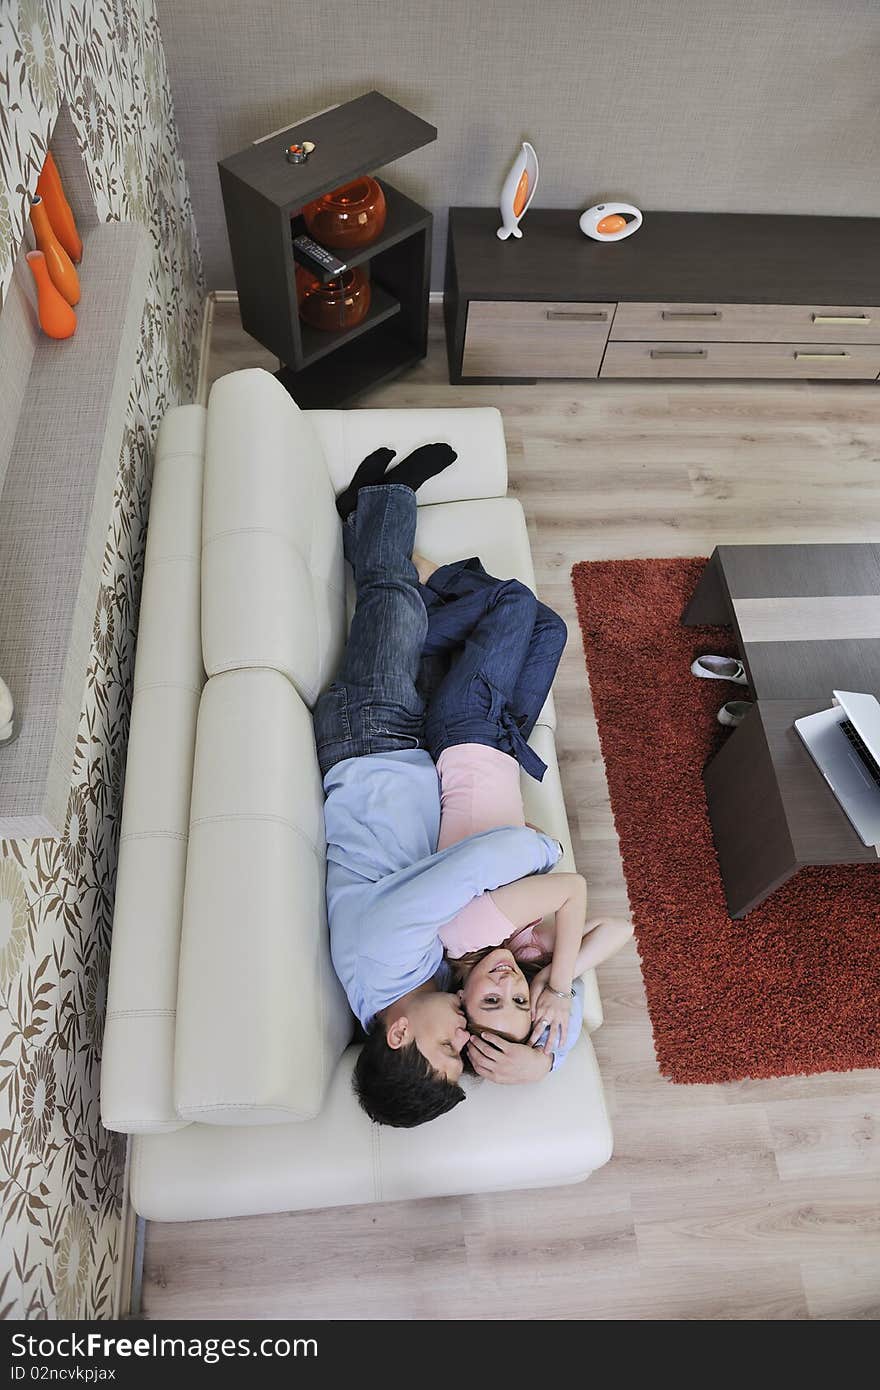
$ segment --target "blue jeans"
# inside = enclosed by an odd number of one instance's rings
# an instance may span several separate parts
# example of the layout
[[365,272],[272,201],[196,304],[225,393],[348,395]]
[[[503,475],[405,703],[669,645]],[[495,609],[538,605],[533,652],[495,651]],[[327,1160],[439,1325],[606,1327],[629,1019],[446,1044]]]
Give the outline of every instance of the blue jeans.
[[429,617],[419,683],[427,702],[425,740],[435,762],[446,748],[466,742],[488,744],[517,758],[524,770],[541,781],[547,767],[527,743],[552,684],[568,636],[564,621],[551,609],[539,602],[533,592],[517,580],[500,580],[488,575],[476,557],[438,568],[422,591]]
[[410,488],[396,484],[361,489],[356,510],[344,526],[345,553],[353,566],[358,598],[341,673],[315,705],[314,719],[318,758],[322,776],[339,760],[374,753],[426,747],[435,760],[446,747],[468,741],[487,744],[516,756],[526,770],[541,780],[546,766],[526,744],[550,687],[566,640],[565,623],[518,581],[492,579],[475,558],[441,567],[423,587],[411,560],[416,524],[416,498]]

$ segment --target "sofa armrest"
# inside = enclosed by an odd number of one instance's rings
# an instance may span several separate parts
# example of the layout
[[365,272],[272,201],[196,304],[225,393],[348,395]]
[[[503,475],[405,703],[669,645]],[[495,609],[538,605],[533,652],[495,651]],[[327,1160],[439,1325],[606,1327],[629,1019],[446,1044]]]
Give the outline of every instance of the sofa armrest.
[[199,626],[201,526],[205,409],[194,405],[172,409],[164,418],[158,436],[146,548],[128,748],[101,1073],[101,1118],[106,1129],[132,1133],[169,1131],[187,1123],[176,1114],[173,1098],[173,1063],[179,946],[197,713],[204,680]]
[[337,494],[346,487],[360,461],[383,444],[396,450],[399,459],[427,442],[449,442],[459,455],[455,463],[418,490],[419,505],[506,496],[508,483],[506,447],[501,412],[493,407],[473,408],[326,410],[305,411],[322,444],[334,489]]

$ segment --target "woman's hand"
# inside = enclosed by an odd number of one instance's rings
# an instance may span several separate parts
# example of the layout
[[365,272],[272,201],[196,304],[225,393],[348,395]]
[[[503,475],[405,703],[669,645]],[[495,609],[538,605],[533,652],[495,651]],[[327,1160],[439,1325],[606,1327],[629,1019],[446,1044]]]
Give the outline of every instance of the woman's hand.
[[533,1021],[536,1016],[535,1011],[538,1000],[543,991],[545,985],[548,983],[552,965],[548,964],[538,971],[530,982],[530,1004]]
[[491,1034],[473,1036],[467,1047],[468,1057],[477,1074],[498,1084],[519,1084],[536,1082],[543,1078],[550,1069],[551,1061],[542,1049],[537,1049],[522,1043],[515,1043]]
[[532,1014],[535,1026],[529,1040],[529,1044],[535,1044],[549,1025],[549,1031],[542,1050],[546,1053],[553,1053],[561,1047],[567,1037],[571,1007],[571,995],[561,997],[549,988],[549,969],[548,978],[541,986],[536,996],[532,995]]

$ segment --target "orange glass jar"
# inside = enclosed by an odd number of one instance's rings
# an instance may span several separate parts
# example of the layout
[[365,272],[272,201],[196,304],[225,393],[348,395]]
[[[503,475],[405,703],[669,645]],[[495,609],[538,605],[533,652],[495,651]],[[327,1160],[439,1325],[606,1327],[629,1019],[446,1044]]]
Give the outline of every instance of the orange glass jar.
[[359,248],[369,244],[380,235],[385,225],[387,209],[383,190],[376,180],[368,176],[363,176],[342,187],[323,195],[303,208],[303,215],[309,235],[324,246],[336,248]]
[[356,326],[365,318],[370,306],[371,294],[370,283],[365,271],[360,266],[347,270],[332,280],[321,282],[301,266],[296,267],[296,282],[300,316],[307,324],[325,331],[338,331]]

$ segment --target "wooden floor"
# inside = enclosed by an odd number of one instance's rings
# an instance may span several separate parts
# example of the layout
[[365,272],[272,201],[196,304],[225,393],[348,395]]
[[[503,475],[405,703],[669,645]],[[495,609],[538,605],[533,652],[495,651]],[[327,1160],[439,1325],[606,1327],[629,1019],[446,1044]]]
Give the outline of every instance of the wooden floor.
[[[876,1318],[880,1311],[880,1073],[871,1071],[714,1086],[675,1086],[658,1076],[636,950],[633,946],[599,971],[606,1021],[594,1040],[613,1116],[616,1152],[610,1163],[582,1185],[528,1193],[457,1198],[148,1228],[143,1301],[147,1317],[423,1318],[734,1319]],[[512,488],[526,508],[540,594],[568,619],[571,637],[556,685],[560,763],[578,865],[588,878],[594,911],[626,911],[626,896],[589,695],[569,576],[573,562],[590,558],[708,554],[715,543],[877,540],[880,529],[880,390],[864,385],[615,382],[511,387],[449,387],[439,318],[435,319],[428,362],[362,403],[398,407],[496,404],[504,414]],[[240,330],[235,306],[217,306],[210,376],[245,365],[277,365]]]

